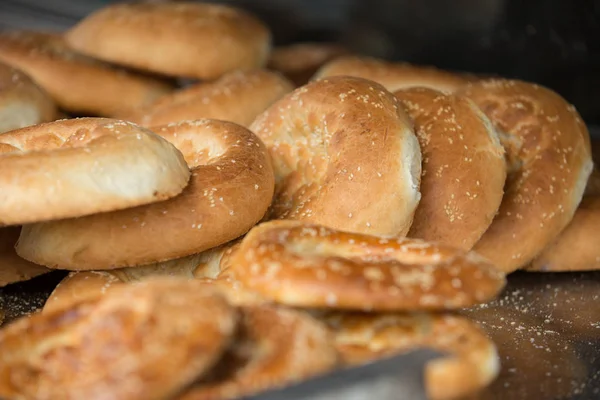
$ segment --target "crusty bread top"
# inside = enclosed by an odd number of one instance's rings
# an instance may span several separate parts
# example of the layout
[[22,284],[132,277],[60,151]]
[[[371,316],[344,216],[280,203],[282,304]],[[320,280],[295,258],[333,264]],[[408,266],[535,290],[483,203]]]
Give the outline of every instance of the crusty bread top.
[[57,118],[58,112],[56,105],[47,93],[42,89],[27,75],[23,72],[4,63],[0,63],[0,133],[44,122],[48,122]]
[[249,69],[262,66],[266,63],[271,42],[270,33],[266,26],[253,16],[242,10],[222,5],[187,2],[163,3],[124,3],[107,6],[89,15],[65,34],[67,41],[78,51],[114,63],[169,75],[205,79],[213,79],[225,73],[238,69]]
[[412,130],[412,123],[394,96],[377,83],[360,78],[346,77],[334,77],[312,82],[295,90],[274,104],[256,119],[250,127],[266,144],[273,160],[277,186],[270,217],[305,220],[343,230],[391,236],[407,234],[414,212],[420,197],[419,188],[421,173],[421,154],[418,142]]
[[431,67],[414,65],[406,63],[394,63],[369,57],[348,56],[337,58],[321,67],[313,79],[342,75],[360,77],[378,82],[391,92],[414,87],[426,87],[447,93],[454,92],[469,82],[470,78]]
[[491,120],[495,126],[506,151],[508,167],[508,175],[505,193],[499,212],[489,229],[473,249],[486,257],[503,270],[509,272],[526,265],[562,231],[571,220],[580,201],[593,166],[591,155],[589,134],[577,111],[556,93],[539,85],[513,80],[492,79],[469,84],[461,93],[473,100]]
[[422,197],[408,236],[441,242],[469,251],[490,225],[501,203],[506,176],[504,150],[490,121],[473,102],[462,96],[446,95],[432,89],[422,88],[413,88],[395,92],[414,123],[414,128],[420,143],[423,161],[421,188]]

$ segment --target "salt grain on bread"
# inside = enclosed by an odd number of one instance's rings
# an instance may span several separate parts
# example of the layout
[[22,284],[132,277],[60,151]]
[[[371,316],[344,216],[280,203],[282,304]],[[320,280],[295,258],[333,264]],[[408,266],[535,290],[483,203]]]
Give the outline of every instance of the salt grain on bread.
[[475,324],[466,318],[449,314],[355,314],[333,313],[323,318],[334,334],[337,347],[347,365],[362,364],[389,355],[408,352],[425,347],[447,353],[447,356],[428,362],[425,372],[425,383],[428,397],[433,400],[447,400],[456,399],[475,394],[494,380],[500,372],[500,362],[495,345]]
[[190,173],[182,154],[167,141],[150,131],[130,123],[115,120],[98,118],[83,118],[57,121],[16,130],[0,135],[0,224],[17,225],[55,219],[75,217],[121,209],[163,200],[179,194],[188,183]]
[[0,396],[4,398],[83,399],[106,398],[160,400],[174,396],[198,377],[213,367],[229,344],[236,329],[237,313],[217,292],[204,287],[200,290],[197,282],[171,278],[163,278],[146,281],[135,285],[125,285],[102,296],[89,298],[65,308],[33,315],[11,324],[0,331]]
[[82,53],[117,64],[168,75],[202,79],[214,79],[228,72],[241,69],[251,69],[263,66],[266,62],[271,45],[271,37],[268,28],[260,21],[245,11],[224,5],[187,2],[163,3],[130,3],[110,5],[90,14],[65,34],[68,43]]
[[315,225],[311,225],[296,221],[270,221],[253,228],[244,238],[232,258],[230,270],[243,285],[267,298],[280,303],[297,307],[361,310],[433,310],[462,308],[490,300],[498,294],[505,284],[504,275],[484,259],[473,253],[466,253],[448,246],[428,243],[417,239],[386,239],[360,234],[347,233]]
[[199,83],[166,96],[147,107],[142,108],[128,115],[123,115],[123,119],[129,120],[144,126],[154,126],[188,120],[194,120],[203,118],[224,120],[247,126],[261,113],[273,103],[293,89],[292,84],[277,73],[261,70],[231,72],[223,76],[216,81]]
[[421,172],[421,152],[410,121],[395,97],[378,84],[359,78],[335,77],[313,82],[295,90],[274,104],[254,121],[250,129],[261,138],[269,150],[274,166],[276,181],[276,192],[270,212],[270,217],[302,220],[344,230],[390,236],[403,235],[408,231],[420,196],[419,187]]
[[431,241],[437,241],[469,251],[490,225],[501,203],[506,176],[504,150],[490,121],[472,101],[458,95],[445,95],[435,90],[424,88],[414,88],[395,92],[414,123],[414,129],[420,143],[423,161],[420,191],[422,195],[408,236]]
[[271,69],[278,71],[290,79],[298,86],[306,84],[322,65],[349,52],[345,48],[335,43],[306,42],[304,43],[297,43],[285,46],[275,47],[272,51],[267,66]]
[[17,241],[22,227],[15,226],[13,227],[6,227],[0,228],[0,287],[13,283],[28,280],[40,275],[50,272],[50,270],[42,266],[37,265],[23,259],[16,254],[15,249],[15,244]]
[[600,270],[600,247],[597,242],[600,237],[600,196],[590,196],[583,198],[571,221],[567,226],[526,268],[527,271],[550,272]]
[[313,79],[320,79],[335,76],[352,76],[372,80],[382,85],[391,92],[416,87],[426,87],[446,93],[453,93],[469,82],[470,78],[431,67],[414,65],[406,63],[394,63],[369,57],[351,56],[337,58],[326,64],[318,70]]
[[180,149],[192,171],[190,182],[180,195],[167,201],[110,213],[92,215],[85,218],[69,219],[29,225],[23,229],[17,248],[18,254],[31,261],[54,268],[74,270],[98,270],[154,263],[198,253],[234,239],[244,234],[263,217],[271,201],[274,188],[273,171],[265,145],[249,130],[230,122],[207,120],[197,120],[157,127],[152,129]]
[[327,372],[337,366],[338,355],[335,349],[332,336],[324,324],[301,311],[266,305],[242,307],[239,327],[236,338],[213,371],[199,380],[180,396],[177,400],[220,400],[240,398],[259,393],[269,389],[279,388],[304,379]]
[[58,111],[55,103],[46,92],[42,89],[27,75],[21,71],[3,63],[0,63],[0,133],[33,125],[54,120],[58,118]]
[[466,86],[460,93],[473,100],[492,121],[506,150],[508,167],[508,177],[503,200],[498,213],[492,224],[473,249],[508,273],[525,266],[556,238],[571,220],[580,202],[593,165],[591,155],[589,134],[577,111],[555,92],[535,84],[512,80],[486,80]]
[[0,32],[0,61],[12,65],[26,73],[48,92],[61,108],[76,113],[101,116],[114,116],[129,112],[136,108],[150,103],[171,91],[172,87],[162,81],[119,69],[73,51],[64,41],[63,36],[53,33],[26,31]]

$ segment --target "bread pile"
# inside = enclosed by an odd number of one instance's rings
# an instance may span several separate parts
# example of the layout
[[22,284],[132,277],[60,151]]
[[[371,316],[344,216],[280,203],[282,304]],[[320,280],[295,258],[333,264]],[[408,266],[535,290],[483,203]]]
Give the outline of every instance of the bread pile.
[[[8,399],[234,399],[296,382],[333,370],[424,347],[441,350],[448,355],[427,365],[426,389],[431,399],[455,399],[476,393],[498,376],[500,365],[495,345],[476,325],[455,312],[493,299],[504,289],[507,274],[517,270],[554,271],[595,269],[600,265],[600,254],[589,238],[598,230],[598,192],[586,186],[593,167],[589,134],[577,111],[556,93],[532,83],[503,79],[486,79],[425,67],[385,62],[352,55],[334,45],[304,44],[272,50],[269,29],[251,14],[223,5],[179,3],[119,4],[101,9],[65,33],[6,32],[0,38],[0,127],[0,200],[0,285],[5,285],[55,270],[71,271],[53,292],[42,311],[0,329],[0,397]],[[183,78],[195,80],[191,87],[179,88],[174,82]],[[61,119],[60,110],[80,118]],[[305,76],[318,69],[309,83]]]

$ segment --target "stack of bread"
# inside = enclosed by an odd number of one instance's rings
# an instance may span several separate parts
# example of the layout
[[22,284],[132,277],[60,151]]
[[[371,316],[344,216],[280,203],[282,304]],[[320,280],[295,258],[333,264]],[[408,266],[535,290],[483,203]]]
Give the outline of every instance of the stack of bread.
[[[587,129],[576,110],[557,94],[536,84],[506,79],[485,79],[419,66],[386,62],[352,55],[335,45],[303,44],[272,50],[269,28],[251,14],[225,5],[179,3],[119,4],[100,9],[63,34],[24,31],[0,33],[0,102],[0,160],[1,286],[57,270],[72,271],[55,289],[42,311],[8,324],[0,330],[0,397],[8,399],[234,399],[285,385],[333,370],[424,347],[443,351],[448,355],[426,365],[426,389],[431,399],[455,399],[476,393],[496,378],[500,367],[495,345],[475,324],[455,312],[493,299],[504,289],[507,274],[517,270],[556,271],[599,268],[600,250],[588,238],[598,230],[600,203]],[[194,81],[189,87],[177,87],[182,80]]]

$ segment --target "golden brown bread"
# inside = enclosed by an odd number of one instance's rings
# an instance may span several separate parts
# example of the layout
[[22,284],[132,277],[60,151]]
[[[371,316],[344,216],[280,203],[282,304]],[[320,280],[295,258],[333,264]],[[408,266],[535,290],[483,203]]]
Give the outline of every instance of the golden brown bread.
[[471,78],[427,66],[412,65],[407,63],[394,63],[369,57],[355,56],[347,56],[335,59],[318,70],[313,79],[319,79],[334,76],[353,76],[371,80],[383,85],[386,89],[392,92],[402,89],[417,87],[426,87],[446,93],[453,93],[469,82]]
[[295,221],[270,221],[253,228],[244,238],[232,257],[230,270],[243,285],[267,298],[280,303],[297,307],[361,310],[433,310],[462,308],[490,300],[498,294],[505,284],[504,275],[485,260],[473,253],[467,253],[447,246],[428,243],[417,239],[383,239],[373,236],[348,233]]
[[303,312],[266,305],[241,307],[240,324],[236,338],[224,356],[212,371],[197,382],[181,396],[177,400],[215,400],[241,398],[270,389],[281,387],[300,380],[329,371],[337,365],[338,358],[331,335],[323,324]]
[[48,92],[61,108],[76,113],[104,116],[115,116],[149,103],[172,90],[172,86],[159,80],[119,69],[73,51],[64,41],[63,36],[53,33],[26,31],[0,32],[0,61],[14,66],[28,74],[44,89]]
[[336,77],[313,82],[296,90],[274,104],[254,121],[250,128],[266,143],[272,157],[276,180],[276,192],[269,217],[295,219],[324,225],[343,230],[388,236],[404,235],[408,231],[420,196],[419,187],[421,172],[421,152],[409,119],[394,96],[378,84],[359,78]]
[[433,400],[442,400],[457,399],[475,393],[492,382],[499,373],[500,363],[495,345],[477,326],[466,318],[447,314],[355,314],[333,313],[323,318],[334,333],[336,345],[346,364],[351,365],[362,364],[392,354],[409,352],[416,349],[425,347],[448,353],[447,357],[430,361],[425,370],[425,381],[428,397]]
[[291,83],[278,74],[264,70],[232,72],[223,76],[216,81],[199,83],[165,96],[147,107],[142,108],[129,115],[124,115],[123,119],[132,121],[144,126],[154,126],[178,122],[184,120],[192,120],[208,118],[228,121],[247,126],[262,112],[274,102],[293,89]]
[[251,131],[233,123],[209,120],[188,121],[152,128],[162,137],[170,141],[182,151],[188,164],[192,169],[192,177],[189,184],[180,195],[166,201],[116,212],[92,215],[85,218],[70,219],[30,225],[23,229],[17,248],[18,254],[26,259],[55,268],[74,270],[96,270],[148,264],[195,254],[235,239],[245,233],[263,217],[272,199],[274,184],[273,172],[265,146]]
[[581,199],[593,165],[591,157],[589,134],[585,125],[575,109],[557,94],[548,89],[534,84],[512,80],[487,80],[469,85],[460,93],[472,99],[493,122],[507,153],[508,175],[504,198],[496,217],[474,249],[507,273],[525,266],[547,246],[570,222]]
[[23,259],[16,254],[15,247],[22,227],[17,226],[0,228],[0,287],[16,282],[28,280],[37,276],[50,272],[50,270],[42,266],[37,265]]
[[3,63],[0,63],[0,133],[33,125],[54,120],[58,118],[58,111],[55,103],[46,92],[42,89],[27,75],[21,71]]
[[190,173],[182,154],[166,140],[148,130],[132,124],[110,119],[96,118],[77,119],[56,121],[16,130],[0,135],[0,224],[16,225],[61,218],[77,217],[90,214],[121,209],[163,200],[179,194],[188,183]]
[[600,269],[600,247],[598,241],[600,237],[600,196],[589,196],[583,198],[571,221],[567,226],[532,262],[525,270],[532,271],[547,272],[568,271],[577,271],[596,270]]
[[102,296],[96,296],[51,312],[36,314],[13,323],[0,330],[0,394],[1,398],[47,400],[54,399],[164,399],[174,395],[214,365],[230,342],[236,327],[237,313],[218,293],[205,287],[200,290],[199,282],[168,278],[148,280],[135,285],[125,285]]
[[271,69],[278,71],[290,79],[298,86],[306,84],[322,65],[336,58],[348,53],[348,50],[340,45],[333,43],[311,42],[306,42],[302,43],[295,43],[290,45],[275,47],[272,51],[267,66]]
[[414,129],[420,144],[423,159],[421,184],[420,188],[422,196],[411,227],[407,236],[432,241],[437,241],[469,251],[490,225],[501,203],[506,176],[506,166],[504,158],[504,150],[490,121],[473,102],[462,96],[446,95],[432,89],[414,88],[395,92],[414,123]]
[[68,43],[82,53],[114,63],[167,75],[204,79],[214,79],[225,73],[240,69],[250,69],[263,66],[266,62],[271,44],[270,32],[265,25],[247,12],[224,5],[187,2],[171,3],[124,3],[107,6],[87,16],[65,35]]

